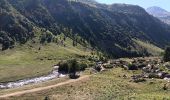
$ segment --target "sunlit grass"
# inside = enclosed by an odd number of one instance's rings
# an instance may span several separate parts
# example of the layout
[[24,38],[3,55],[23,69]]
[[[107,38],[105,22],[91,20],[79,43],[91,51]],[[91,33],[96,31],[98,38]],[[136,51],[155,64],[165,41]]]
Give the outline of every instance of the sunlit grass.
[[[77,47],[73,47],[72,44],[72,40],[68,38],[65,40],[66,47],[62,46],[63,45],[58,45],[55,43],[47,43],[43,45],[42,45],[38,43],[32,44],[31,41],[24,45],[17,45],[14,49],[10,50],[5,50],[7,51],[0,52],[0,82],[13,81],[25,78],[27,78],[44,75],[49,73],[52,69],[54,67],[52,66],[56,64],[61,60],[71,59],[74,58],[78,58],[79,55],[86,55],[84,56],[90,55],[90,52],[89,51],[85,51],[83,46],[79,45]],[[57,37],[61,37],[63,36],[59,36]],[[38,49],[41,48],[40,50]]]
[[[145,82],[139,83],[135,83],[130,81],[133,74],[133,72],[131,71],[126,71],[120,68],[115,68],[110,70],[90,76],[90,78],[76,83],[70,83],[70,84],[51,89],[34,93],[28,94],[18,97],[12,98],[15,100],[32,99],[30,100],[43,99],[46,97],[44,96],[48,96],[53,100],[169,100],[170,98],[170,89],[165,91],[162,88],[166,81],[154,79],[155,80],[149,79]],[[127,78],[124,78],[123,75],[127,75]]]

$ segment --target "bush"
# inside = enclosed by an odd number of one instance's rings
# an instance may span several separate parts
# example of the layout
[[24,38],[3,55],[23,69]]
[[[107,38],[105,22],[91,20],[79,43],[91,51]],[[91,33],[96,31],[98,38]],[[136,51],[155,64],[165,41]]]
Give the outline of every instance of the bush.
[[93,68],[97,71],[100,72],[102,69],[100,65],[97,65]]
[[170,61],[170,47],[167,47],[164,54],[164,61],[166,62]]
[[133,64],[129,64],[128,67],[129,70],[138,70],[138,67],[137,66]]
[[168,90],[168,88],[167,84],[164,84],[163,89],[164,90]]
[[43,44],[46,42],[48,43],[52,42],[53,38],[53,34],[51,32],[47,31],[43,33],[42,33],[40,37],[40,43]]
[[88,67],[92,67],[95,66],[95,63],[92,63],[92,62],[88,64]]
[[160,76],[154,73],[150,73],[148,77],[151,78],[160,78]]
[[144,82],[147,80],[143,78],[139,78],[134,80],[135,83]]
[[46,100],[50,100],[49,96],[47,96],[43,99]]
[[80,71],[84,71],[88,66],[88,65],[84,63],[80,63],[79,65],[79,69]]
[[74,60],[68,60],[68,63],[69,67],[68,65],[69,69],[69,73],[77,73],[75,72],[80,70],[80,66],[78,64],[77,60],[73,59]]
[[59,72],[63,72],[68,73],[69,71],[69,69],[67,61],[62,61],[58,63],[59,69],[58,68]]
[[76,73],[77,71],[81,71],[85,70],[86,67],[87,69],[87,64],[82,63],[78,63],[76,59],[71,59],[73,60],[62,61],[58,63],[59,69],[60,72],[71,73]]
[[113,65],[109,64],[110,65],[105,65],[104,68],[109,69],[113,68]]

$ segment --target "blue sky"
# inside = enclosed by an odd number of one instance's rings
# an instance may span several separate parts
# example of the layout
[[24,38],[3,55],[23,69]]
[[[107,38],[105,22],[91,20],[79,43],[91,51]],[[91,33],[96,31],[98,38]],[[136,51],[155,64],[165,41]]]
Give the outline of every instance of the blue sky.
[[166,10],[170,11],[170,0],[95,0],[101,3],[111,4],[114,3],[122,3],[131,4],[138,5],[144,8],[147,8],[153,6],[158,6]]

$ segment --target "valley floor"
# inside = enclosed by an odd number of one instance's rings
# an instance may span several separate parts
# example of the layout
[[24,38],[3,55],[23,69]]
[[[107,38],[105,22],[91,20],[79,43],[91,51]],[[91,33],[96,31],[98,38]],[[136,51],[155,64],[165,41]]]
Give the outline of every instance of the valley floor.
[[[41,83],[41,85],[33,86],[26,86],[19,89],[2,90],[1,89],[0,94],[6,96],[9,98],[4,99],[7,100],[44,100],[45,98],[51,100],[128,100],[126,99],[135,100],[170,100],[170,87],[167,91],[162,89],[165,83],[170,84],[166,82],[168,81],[156,79],[149,79],[148,78],[146,82],[136,83],[132,82],[134,81],[130,81],[132,75],[140,73],[140,71],[133,71],[125,70],[121,68],[114,68],[99,73],[90,75],[90,71],[87,70],[85,73],[86,75],[81,78],[77,80],[70,80],[66,78],[61,79],[57,80],[53,80],[50,82],[45,83]],[[124,77],[125,74],[128,77]],[[10,92],[12,97],[7,96],[10,96]],[[22,93],[21,94],[22,91],[26,91]],[[86,76],[89,75],[91,76]],[[38,87],[41,86],[43,87]],[[32,88],[31,90],[29,89]]]
[[76,58],[81,59],[80,57],[83,56],[89,56],[91,51],[86,50],[85,48],[80,45],[76,46],[78,47],[73,47],[71,43],[72,40],[68,39],[64,42],[67,44],[66,47],[62,46],[63,45],[58,45],[55,43],[44,44],[43,46],[38,43],[34,44],[28,43],[25,45],[17,46],[16,48],[9,50],[4,51],[0,51],[0,83],[7,82],[15,81],[23,79],[28,79],[34,77],[36,77],[49,74],[53,69],[53,66],[57,64],[58,64],[59,61],[64,60]]
[[[147,81],[139,83],[133,83],[131,76],[142,72],[139,70],[133,71],[125,70],[119,67],[114,67],[116,68],[111,69],[95,74],[91,74],[91,70],[86,70],[83,74],[80,79],[75,80],[71,80],[67,77],[56,79],[41,83],[10,89],[0,89],[0,96],[5,98],[0,98],[0,100],[42,100],[46,99],[53,100],[128,100],[126,99],[135,100],[170,100],[170,90],[164,90],[162,89],[165,83],[169,84],[166,80],[152,79],[147,79]],[[19,80],[21,79],[25,79],[39,76],[46,75],[53,69],[53,65],[57,64],[59,61],[69,59],[77,58],[83,61],[85,55],[85,63],[92,63],[88,61],[88,57],[92,57],[91,56],[92,51],[87,49],[80,45],[76,47],[72,47],[72,40],[68,39],[64,42],[67,44],[66,47],[52,43],[42,46],[38,44],[30,45],[33,43],[29,43],[23,46],[20,46],[11,50],[0,52],[0,83]],[[41,47],[41,50],[38,49]]]

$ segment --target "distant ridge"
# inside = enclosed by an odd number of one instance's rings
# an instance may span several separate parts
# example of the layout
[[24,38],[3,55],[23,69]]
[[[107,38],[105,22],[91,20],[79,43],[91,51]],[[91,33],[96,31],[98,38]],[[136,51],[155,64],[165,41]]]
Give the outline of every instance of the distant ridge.
[[160,20],[168,24],[170,24],[170,12],[169,12],[166,10],[162,8],[155,6],[151,7],[150,7],[146,9],[147,12],[155,17],[159,18]]

